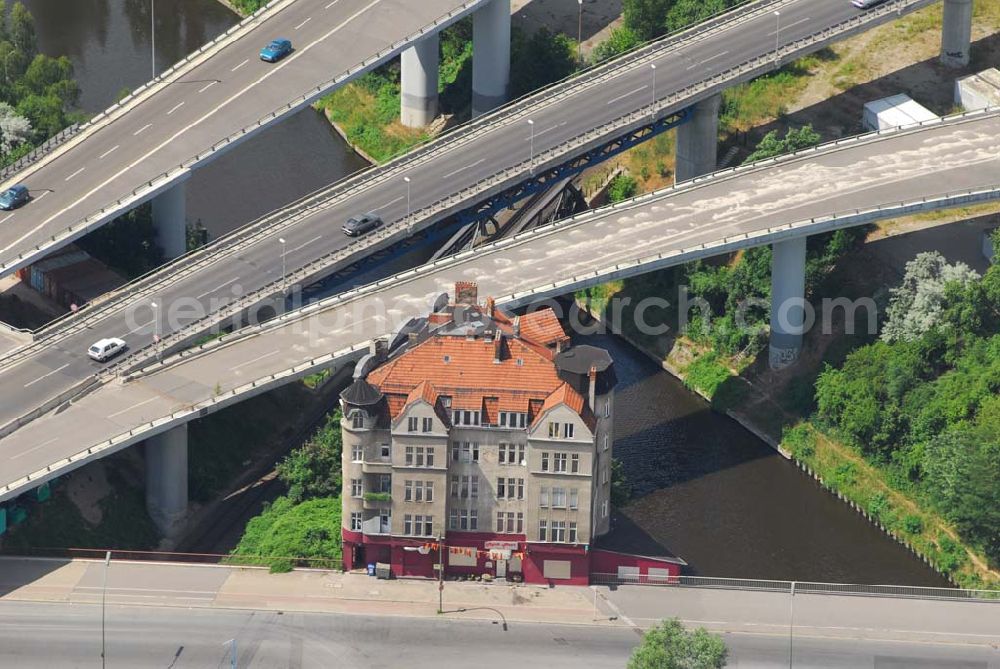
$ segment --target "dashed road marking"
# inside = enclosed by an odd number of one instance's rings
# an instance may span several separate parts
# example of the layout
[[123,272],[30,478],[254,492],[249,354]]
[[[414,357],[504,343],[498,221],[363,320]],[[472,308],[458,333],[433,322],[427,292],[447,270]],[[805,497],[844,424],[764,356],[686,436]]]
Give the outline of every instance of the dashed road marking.
[[170,115],[186,103],[183,101],[176,105],[167,112],[167,115]]
[[140,134],[152,126],[151,122],[150,124],[147,124],[138,130],[133,133],[133,136],[136,136]]
[[69,181],[79,174],[85,170],[85,168],[81,168],[76,171],[70,175],[65,178],[64,181],[68,182]]
[[249,59],[246,59],[231,69],[232,73],[239,69],[245,65],[249,62]]
[[116,150],[121,146],[117,145],[112,148],[105,152],[105,153],[101,154],[99,158],[102,159],[106,157]]

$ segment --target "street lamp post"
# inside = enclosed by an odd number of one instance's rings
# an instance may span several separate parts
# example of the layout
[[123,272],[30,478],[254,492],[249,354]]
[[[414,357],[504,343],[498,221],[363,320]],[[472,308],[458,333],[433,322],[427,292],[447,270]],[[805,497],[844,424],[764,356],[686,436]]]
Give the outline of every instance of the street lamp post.
[[286,287],[286,240],[283,238],[279,238],[278,240],[281,245],[281,282],[283,291]]
[[527,123],[528,123],[530,129],[529,146],[529,173],[533,174],[534,168],[534,153],[533,149],[534,133],[534,122],[532,119],[528,119]]
[[790,588],[790,606],[789,629],[789,669],[793,669],[793,637],[794,615],[794,599],[796,582],[792,581]]
[[578,0],[578,60],[581,66],[583,62],[582,51],[582,14],[583,0]]
[[657,97],[656,96],[656,64],[650,64],[651,74],[652,97],[651,102],[651,118],[655,118]]
[[159,326],[160,317],[159,316],[160,312],[158,303],[154,301],[150,303],[153,314],[153,323],[154,329],[153,336],[154,346],[156,350],[157,358],[158,362],[162,361],[162,353],[160,345],[161,338],[159,334],[160,329]]
[[438,612],[439,614],[443,613],[443,590],[444,586],[443,581],[443,555],[444,547],[440,533],[438,536],[438,581],[439,601]]
[[155,0],[150,0],[151,14],[151,34],[152,76],[154,80],[156,78],[155,47]]
[[107,575],[112,552],[108,551],[105,558],[104,565],[102,588],[101,619],[101,659],[102,669],[106,666],[106,626],[105,622],[106,618],[106,597]]
[[408,176],[404,176],[404,181],[406,184],[406,217],[407,225],[412,234],[412,225],[410,221],[411,213],[411,178]]
[[777,66],[779,60],[780,38],[780,11],[776,10],[775,9],[774,14],[776,18],[776,29],[775,34],[776,38],[775,43],[775,65]]
[[231,669],[237,669],[237,663],[238,659],[237,650],[237,642],[235,638],[234,638],[224,642],[223,646],[230,646],[230,661]]

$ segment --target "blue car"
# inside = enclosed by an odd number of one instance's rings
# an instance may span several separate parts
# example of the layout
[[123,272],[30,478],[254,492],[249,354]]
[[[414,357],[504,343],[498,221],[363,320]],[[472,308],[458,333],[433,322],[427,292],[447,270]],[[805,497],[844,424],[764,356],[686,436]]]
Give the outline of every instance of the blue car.
[[23,185],[15,185],[0,194],[0,209],[7,210],[13,210],[25,204],[29,201],[30,197],[29,191],[27,187]]
[[271,42],[260,51],[260,59],[264,61],[273,63],[280,60],[292,52],[292,44],[290,40],[284,39],[276,39]]

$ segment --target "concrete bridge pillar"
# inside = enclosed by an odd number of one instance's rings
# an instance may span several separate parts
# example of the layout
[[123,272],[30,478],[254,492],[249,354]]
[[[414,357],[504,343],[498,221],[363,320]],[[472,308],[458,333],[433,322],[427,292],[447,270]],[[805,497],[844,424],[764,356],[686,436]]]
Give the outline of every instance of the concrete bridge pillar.
[[717,94],[696,104],[691,108],[689,120],[677,127],[675,182],[680,182],[690,180],[699,176],[715,171],[717,164],[717,155],[719,124],[719,112],[722,96]]
[[510,56],[511,4],[510,0],[493,0],[475,12],[473,20],[473,85],[472,114],[474,118],[485,114],[507,102],[510,73]]
[[154,197],[152,201],[152,218],[158,244],[164,253],[165,259],[169,260],[180,256],[186,253],[186,196],[185,181],[174,185],[167,190]]
[[947,66],[957,68],[965,67],[969,64],[973,10],[973,0],[944,0],[942,35],[941,62]]
[[782,369],[794,363],[797,359],[801,350],[804,332],[811,323],[806,323],[805,281],[806,247],[807,236],[775,243],[772,248],[772,284],[770,326],[769,364],[772,369]]
[[188,498],[188,433],[187,424],[182,424],[145,441],[145,466],[146,500],[147,510],[154,523],[164,536],[169,538],[173,537],[186,513]]
[[402,53],[401,60],[401,121],[404,126],[417,128],[427,126],[434,120],[438,111],[439,57],[439,35],[435,33],[422,40]]

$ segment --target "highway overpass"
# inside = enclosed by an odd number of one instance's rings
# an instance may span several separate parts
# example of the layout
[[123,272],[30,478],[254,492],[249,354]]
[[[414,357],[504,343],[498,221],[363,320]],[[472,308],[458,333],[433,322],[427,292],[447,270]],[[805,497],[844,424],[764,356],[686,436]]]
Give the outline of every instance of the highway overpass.
[[[622,136],[637,142],[662,129],[694,106],[679,129],[679,146],[694,175],[711,169],[715,161],[717,121],[711,113],[720,91],[832,42],[929,4],[933,0],[896,0],[862,13],[847,3],[822,0],[759,0],[511,104],[384,166],[371,169],[252,224],[40,332],[32,344],[0,354],[0,385],[6,392],[0,407],[0,435],[11,430],[90,384],[104,368],[82,354],[98,337],[124,337],[139,359],[151,357],[154,334],[165,336],[171,332],[162,314],[182,302],[197,302],[202,312],[213,312],[217,318],[200,320],[201,326],[243,313],[247,307],[283,295],[287,287],[308,282],[404,239],[414,231],[529,183],[541,185],[568,166],[574,170],[619,148]],[[339,232],[340,222],[353,213],[378,210],[388,223],[382,231],[352,243]],[[777,31],[776,10],[785,27]],[[186,326],[193,318],[175,318]]]
[[[170,258],[185,252],[184,181],[199,167],[263,129],[297,112],[325,93],[395,57],[464,16],[490,4],[491,0],[276,0],[96,118],[49,153],[4,180],[3,189],[17,182],[29,185],[33,199],[24,209],[0,215],[0,276],[7,275],[152,198],[159,241]],[[509,43],[481,40],[473,88],[482,100],[481,88],[496,84],[488,76],[498,68],[505,89]],[[261,48],[277,36],[292,39],[294,52],[276,64],[263,63],[257,56]],[[493,28],[496,16],[475,17],[478,31]]]
[[91,392],[0,439],[0,502],[9,499],[51,478],[152,436],[146,447],[164,454],[146,462],[165,463],[160,471],[177,474],[171,478],[149,472],[165,491],[164,499],[179,500],[185,472],[187,422],[322,369],[348,365],[366,352],[372,338],[388,334],[409,318],[425,314],[436,297],[459,280],[478,281],[480,295],[495,295],[498,304],[515,307],[608,281],[766,243],[788,249],[797,277],[775,253],[775,295],[782,299],[801,299],[804,282],[804,239],[809,235],[907,214],[1000,199],[1000,110],[967,114],[913,128],[853,138],[753,166],[730,169],[626,202],[574,217],[356,289],[188,351],[135,374],[125,381],[107,377]]

